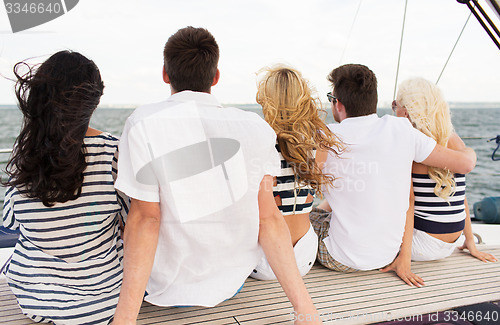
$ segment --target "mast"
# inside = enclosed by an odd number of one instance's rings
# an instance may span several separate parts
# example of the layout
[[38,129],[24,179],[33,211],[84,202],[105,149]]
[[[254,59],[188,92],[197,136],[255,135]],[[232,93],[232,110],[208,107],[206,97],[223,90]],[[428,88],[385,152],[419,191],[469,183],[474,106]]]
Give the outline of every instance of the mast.
[[[483,28],[487,33],[500,51],[500,32],[494,23],[480,5],[477,0],[457,0],[458,3],[466,4],[470,11],[476,18]],[[500,0],[485,0],[490,6],[500,19]]]

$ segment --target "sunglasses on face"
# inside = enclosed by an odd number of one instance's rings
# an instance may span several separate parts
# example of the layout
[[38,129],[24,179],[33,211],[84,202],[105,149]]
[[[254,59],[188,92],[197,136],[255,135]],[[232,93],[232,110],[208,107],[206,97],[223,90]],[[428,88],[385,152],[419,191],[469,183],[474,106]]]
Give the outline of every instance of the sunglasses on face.
[[338,103],[337,102],[337,98],[334,96],[333,96],[332,92],[328,92],[327,95],[328,101],[334,104]]
[[396,112],[397,107],[397,103],[396,100],[393,100],[392,103],[392,108],[393,112]]
[[393,112],[397,112],[396,111],[398,107],[403,109],[407,109],[405,108],[407,107],[398,105],[397,101],[395,100],[393,100],[392,103],[392,108]]

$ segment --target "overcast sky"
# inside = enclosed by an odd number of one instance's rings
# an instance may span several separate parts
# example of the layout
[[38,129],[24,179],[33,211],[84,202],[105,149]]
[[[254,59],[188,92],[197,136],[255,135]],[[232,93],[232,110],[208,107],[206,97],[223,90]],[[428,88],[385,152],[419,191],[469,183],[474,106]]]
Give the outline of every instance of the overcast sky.
[[[212,92],[224,103],[255,103],[256,72],[264,66],[285,63],[299,69],[316,89],[323,101],[329,88],[326,75],[339,64],[356,63],[367,65],[376,73],[379,83],[379,106],[392,101],[405,0],[362,0],[322,0],[185,0],[181,1],[159,0],[81,0],[75,8],[63,16],[45,24],[26,31],[12,34],[5,8],[0,6],[0,74],[12,78],[12,67],[16,62],[32,57],[38,57],[32,62],[43,61],[49,55],[61,49],[69,49],[80,52],[95,61],[99,67],[106,86],[101,104],[142,104],[162,100],[169,96],[169,88],[163,82],[161,76],[163,46],[170,35],[185,26],[205,27],[215,36],[221,51],[220,63],[221,79]],[[468,8],[454,0],[408,0],[408,5],[399,79],[420,76],[435,82],[469,14]],[[472,16],[439,84],[447,100],[469,102],[500,102],[500,52],[475,20]],[[15,104],[12,82],[0,78],[0,104]],[[493,20],[500,26],[500,19],[492,14]],[[359,6],[356,24],[352,24]]]

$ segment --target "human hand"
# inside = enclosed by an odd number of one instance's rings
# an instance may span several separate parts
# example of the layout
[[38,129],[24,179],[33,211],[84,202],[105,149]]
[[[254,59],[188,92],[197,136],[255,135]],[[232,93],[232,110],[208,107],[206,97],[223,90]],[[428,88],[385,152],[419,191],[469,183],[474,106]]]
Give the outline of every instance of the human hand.
[[293,312],[293,317],[294,325],[300,325],[305,324],[309,325],[318,324],[323,324],[319,314],[313,305],[312,307],[307,310],[297,310]]
[[498,260],[491,254],[484,252],[479,251],[477,248],[473,239],[469,239],[471,240],[466,240],[462,246],[461,246],[457,248],[461,250],[468,249],[471,255],[476,258],[484,262],[489,262],[487,261],[493,262],[497,262]]
[[405,258],[400,255],[390,264],[379,271],[384,272],[388,272],[393,271],[406,283],[411,286],[421,287],[425,285],[424,280],[420,277],[412,272],[411,271],[411,258]]

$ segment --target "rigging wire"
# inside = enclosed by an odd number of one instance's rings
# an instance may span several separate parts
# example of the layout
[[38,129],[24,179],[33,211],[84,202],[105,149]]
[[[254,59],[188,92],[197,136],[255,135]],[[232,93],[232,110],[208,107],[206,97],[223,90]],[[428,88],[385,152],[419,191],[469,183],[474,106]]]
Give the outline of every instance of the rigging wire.
[[445,69],[456,47],[465,29],[472,14],[472,12],[470,12],[468,17],[457,39],[447,59],[439,76],[436,82],[436,86],[438,84]]
[[353,22],[350,28],[347,40],[344,47],[341,57],[338,64],[340,66],[344,58],[344,56],[350,40],[351,39],[351,35],[354,28],[355,24],[357,20],[358,14],[363,0],[360,0],[354,17]]
[[393,96],[393,100],[395,99],[399,72],[400,62],[401,55],[402,49],[403,40],[405,23],[406,18],[407,6],[408,0],[405,1],[405,6],[403,20],[401,35],[399,52],[398,59],[396,75],[394,90]]

